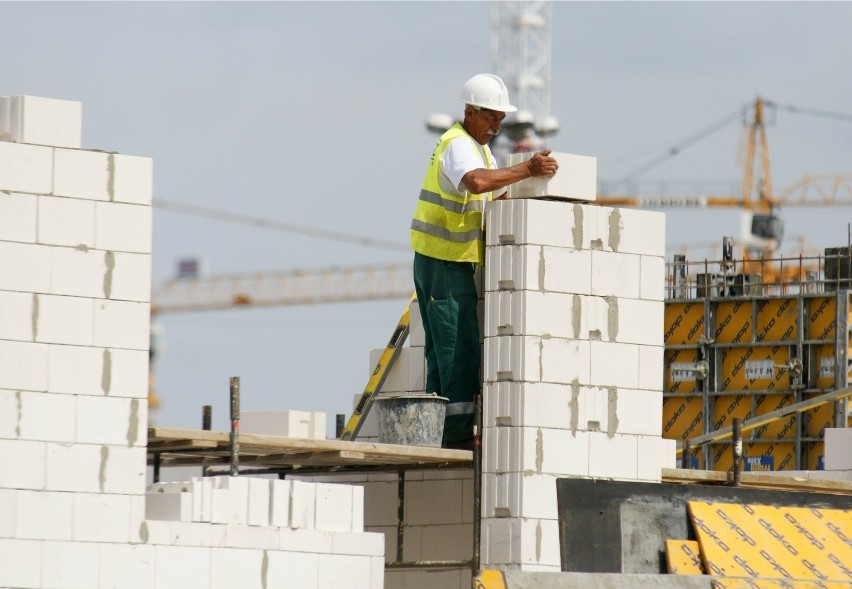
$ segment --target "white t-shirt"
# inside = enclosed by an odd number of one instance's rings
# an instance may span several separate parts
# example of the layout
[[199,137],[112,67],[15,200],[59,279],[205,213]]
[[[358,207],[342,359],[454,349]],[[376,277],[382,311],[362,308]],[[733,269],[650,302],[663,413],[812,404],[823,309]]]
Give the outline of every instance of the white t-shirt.
[[470,171],[486,167],[486,159],[485,154],[487,153],[490,164],[489,169],[497,169],[496,162],[488,146],[479,144],[466,136],[461,136],[451,140],[441,155],[439,184],[444,192],[462,197],[468,193],[462,182],[463,176]]

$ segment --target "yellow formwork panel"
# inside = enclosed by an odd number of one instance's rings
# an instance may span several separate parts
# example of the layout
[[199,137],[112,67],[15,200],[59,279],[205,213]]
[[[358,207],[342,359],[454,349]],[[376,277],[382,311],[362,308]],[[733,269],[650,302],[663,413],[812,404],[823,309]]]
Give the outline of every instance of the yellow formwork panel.
[[737,390],[772,389],[784,390],[789,387],[789,373],[777,367],[787,365],[790,359],[790,349],[787,345],[765,346],[756,346],[725,348],[719,349],[719,358],[721,362],[721,373],[718,391]]
[[753,300],[737,300],[730,302],[719,302],[716,308],[715,336],[714,338],[717,343],[744,343],[753,341],[752,337],[753,329],[752,320]]
[[682,303],[666,302],[664,316],[664,345],[671,345],[697,344],[700,337],[704,331],[704,308],[703,301],[698,300]]
[[473,581],[473,585],[474,589],[506,589],[503,575],[501,571],[497,570],[483,570]]
[[798,298],[779,298],[781,299],[757,300],[756,335],[756,341],[782,341],[795,340],[798,336]]
[[676,540],[666,539],[665,544],[668,573],[680,575],[700,575],[704,574],[701,561],[699,545],[697,541],[683,540]]
[[669,439],[683,440],[693,438],[704,433],[702,424],[703,418],[702,399],[699,395],[694,397],[665,397],[663,401],[663,437]]
[[810,346],[811,352],[814,356],[812,370],[816,372],[814,383],[816,387],[823,389],[827,391],[834,389],[835,380],[836,348],[834,344],[826,344]]
[[821,581],[852,581],[852,510],[786,507],[690,501],[688,507],[706,570],[719,576],[798,579]]
[[[796,415],[792,415],[786,418],[777,420],[761,426],[746,434],[747,437],[756,439],[765,438],[796,439]],[[761,416],[794,404],[796,400],[795,394],[757,394],[755,398],[755,416]]]
[[836,331],[836,296],[826,296],[824,297],[816,297],[808,299],[806,321],[808,325],[806,339],[815,340],[834,340]]
[[852,583],[836,581],[828,581],[793,579],[738,578],[718,578],[711,579],[711,585],[712,589],[848,589],[852,588]]
[[697,391],[697,386],[696,373],[688,368],[694,368],[697,357],[697,350],[693,349],[682,349],[680,350],[666,350],[664,357],[664,368],[665,372],[664,385],[664,391],[668,392],[689,393]]

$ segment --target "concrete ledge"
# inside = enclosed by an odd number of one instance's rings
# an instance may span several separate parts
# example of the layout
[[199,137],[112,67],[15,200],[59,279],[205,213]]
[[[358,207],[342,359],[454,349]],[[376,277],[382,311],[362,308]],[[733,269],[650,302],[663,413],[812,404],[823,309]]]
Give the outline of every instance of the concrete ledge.
[[712,577],[706,575],[698,576],[676,575],[644,574],[588,573],[554,573],[507,571],[503,573],[506,589],[710,589]]

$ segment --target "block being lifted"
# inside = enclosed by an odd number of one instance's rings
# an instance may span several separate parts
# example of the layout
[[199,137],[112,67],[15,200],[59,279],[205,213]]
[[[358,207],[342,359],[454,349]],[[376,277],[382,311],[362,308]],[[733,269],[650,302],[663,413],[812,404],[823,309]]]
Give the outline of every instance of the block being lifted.
[[[556,159],[559,167],[557,173],[552,177],[535,177],[526,179],[509,186],[508,193],[508,198],[537,198],[541,197],[556,198],[577,201],[593,202],[596,198],[596,157],[554,152],[549,154]],[[528,160],[533,156],[532,152],[511,154],[508,157],[507,166],[512,166]]]
[[0,96],[0,140],[6,141],[55,147],[80,148],[82,132],[82,104],[79,102],[30,96]]

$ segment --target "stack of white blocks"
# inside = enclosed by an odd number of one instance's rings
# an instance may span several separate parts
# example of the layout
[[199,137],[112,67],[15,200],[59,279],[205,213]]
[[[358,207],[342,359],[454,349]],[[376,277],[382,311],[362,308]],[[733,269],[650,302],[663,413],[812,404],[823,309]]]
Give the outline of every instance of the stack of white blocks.
[[560,570],[556,478],[568,476],[659,481],[662,467],[674,466],[674,443],[661,437],[664,289],[664,214],[549,200],[510,200],[490,202],[486,210],[485,341],[484,366],[483,515],[482,565],[523,570]]
[[[35,97],[4,97],[0,99],[0,587],[35,588],[162,589],[168,587],[240,587],[256,589],[267,586],[331,587],[350,582],[357,587],[382,588],[383,560],[381,536],[358,532],[354,490],[343,517],[340,508],[317,510],[319,487],[314,488],[314,528],[293,526],[293,510],[287,526],[147,521],[145,492],[150,283],[152,160],[80,148],[81,104]],[[263,521],[263,514],[248,510],[248,500],[234,499],[231,480],[210,491],[211,511],[215,502],[213,492],[226,490],[222,518],[240,522],[245,505],[247,522]],[[326,516],[348,530],[333,532],[315,520]],[[171,511],[183,518],[188,506],[180,501]]]
[[281,411],[245,411],[240,414],[240,428],[243,433],[280,436],[286,437],[308,439],[326,439],[326,414],[322,412],[315,412],[291,410]]

